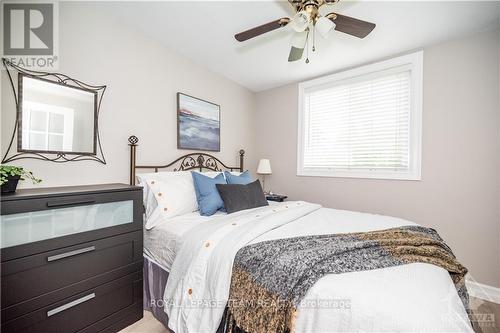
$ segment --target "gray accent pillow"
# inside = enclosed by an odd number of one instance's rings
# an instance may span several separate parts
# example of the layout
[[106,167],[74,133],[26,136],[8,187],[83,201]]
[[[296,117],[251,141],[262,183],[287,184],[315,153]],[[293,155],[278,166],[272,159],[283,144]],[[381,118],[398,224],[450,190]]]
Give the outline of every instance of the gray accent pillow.
[[259,180],[255,181],[245,185],[239,184],[216,184],[217,189],[224,203],[227,213],[233,213],[242,210],[269,205],[264,194]]

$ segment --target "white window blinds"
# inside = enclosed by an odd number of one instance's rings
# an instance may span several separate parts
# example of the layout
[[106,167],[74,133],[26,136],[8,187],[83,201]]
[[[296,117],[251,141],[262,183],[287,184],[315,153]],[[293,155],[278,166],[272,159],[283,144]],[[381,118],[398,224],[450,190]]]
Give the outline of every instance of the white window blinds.
[[298,125],[302,130],[302,138],[299,149],[299,168],[303,174],[320,172],[325,175],[336,172],[348,177],[362,177],[367,174],[409,174],[416,165],[411,159],[417,155],[412,153],[412,140],[416,138],[411,131],[416,129],[412,124],[412,69],[408,65],[394,68],[312,85],[304,88],[302,92],[302,114],[299,118],[302,123]]
[[409,166],[409,127],[410,105],[410,71],[405,72],[314,91],[306,94],[305,99],[305,135],[304,168],[365,169],[376,169],[407,170]]

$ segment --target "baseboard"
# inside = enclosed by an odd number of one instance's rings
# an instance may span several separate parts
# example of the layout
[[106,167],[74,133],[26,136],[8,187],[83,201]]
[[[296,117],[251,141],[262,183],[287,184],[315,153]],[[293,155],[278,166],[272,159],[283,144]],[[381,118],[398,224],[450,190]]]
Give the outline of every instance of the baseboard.
[[477,281],[466,280],[466,286],[470,296],[477,298],[495,303],[500,304],[500,288],[498,288],[476,282]]

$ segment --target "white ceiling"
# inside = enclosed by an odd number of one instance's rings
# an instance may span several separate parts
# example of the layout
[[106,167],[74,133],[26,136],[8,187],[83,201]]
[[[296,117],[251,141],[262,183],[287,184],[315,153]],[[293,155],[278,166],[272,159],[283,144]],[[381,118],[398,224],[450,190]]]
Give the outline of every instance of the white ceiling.
[[195,62],[236,82],[254,91],[260,91],[317,76],[415,49],[489,28],[498,22],[500,15],[500,2],[459,1],[453,2],[420,1],[416,2],[400,1],[385,2],[365,1],[345,1],[328,7],[326,12],[332,11],[376,23],[376,29],[365,39],[360,39],[335,31],[326,39],[316,36],[316,52],[310,55],[310,63],[299,62],[287,63],[292,31],[287,27],[261,36],[243,43],[237,42],[232,35],[239,32],[281,17],[292,15],[291,6],[285,1],[191,1],[171,2],[115,2],[106,4],[108,12],[127,24],[133,26],[173,50],[191,59]]

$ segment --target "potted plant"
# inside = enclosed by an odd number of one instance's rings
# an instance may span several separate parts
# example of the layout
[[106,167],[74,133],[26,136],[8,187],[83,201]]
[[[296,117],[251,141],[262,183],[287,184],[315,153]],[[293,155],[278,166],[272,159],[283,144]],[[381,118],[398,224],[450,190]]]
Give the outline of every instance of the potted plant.
[[2,194],[15,192],[17,187],[18,181],[21,180],[29,179],[35,184],[40,183],[42,179],[39,179],[33,176],[32,172],[27,171],[20,167],[5,165],[0,165],[0,185]]

